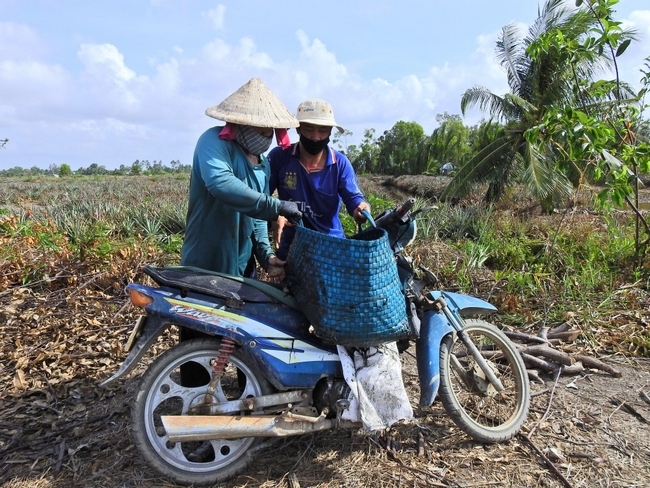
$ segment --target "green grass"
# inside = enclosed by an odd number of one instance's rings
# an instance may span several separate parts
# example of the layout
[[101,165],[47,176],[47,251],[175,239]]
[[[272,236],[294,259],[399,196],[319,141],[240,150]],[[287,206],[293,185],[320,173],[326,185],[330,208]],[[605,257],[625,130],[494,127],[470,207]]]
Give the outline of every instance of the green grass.
[[[416,256],[416,262],[434,271],[444,288],[475,294],[495,301],[504,309],[503,320],[518,326],[537,321],[561,322],[566,313],[576,314],[586,324],[607,321],[618,307],[633,310],[640,305],[631,300],[622,305],[620,296],[612,294],[626,283],[635,283],[647,291],[650,280],[650,267],[634,267],[634,224],[632,215],[620,212],[610,215],[593,211],[568,213],[547,218],[527,214],[519,216],[502,203],[499,209],[480,205],[452,206],[437,203],[438,207],[418,217],[418,239],[406,253]],[[112,256],[138,251],[170,264],[179,263],[187,206],[188,178],[175,176],[111,178],[46,178],[12,179],[5,181],[0,204],[0,240],[11,245],[0,246],[0,263],[20,259],[21,246],[31,245],[45,256],[70,256],[81,261],[110,263]],[[43,279],[47,266],[25,264],[18,267],[23,284]],[[398,203],[372,194],[366,194],[375,216]],[[346,234],[355,234],[358,226],[343,209],[341,216]],[[645,350],[650,342],[647,333],[635,337],[636,347]],[[419,198],[416,208],[433,203]],[[441,257],[435,253],[444,248],[450,255]]]

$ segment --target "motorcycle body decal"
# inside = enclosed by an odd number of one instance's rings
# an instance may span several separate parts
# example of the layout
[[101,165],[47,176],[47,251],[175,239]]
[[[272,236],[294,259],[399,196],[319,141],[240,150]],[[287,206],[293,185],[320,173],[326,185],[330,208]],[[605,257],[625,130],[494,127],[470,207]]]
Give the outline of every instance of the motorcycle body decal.
[[[286,364],[296,364],[312,362],[339,361],[339,355],[313,346],[302,341],[296,340],[291,341],[270,339],[257,342],[264,353],[277,359]],[[274,348],[271,344],[278,346]]]
[[290,338],[292,337],[279,331],[260,322],[225,310],[221,308],[197,304],[171,298],[165,298],[172,306],[168,312],[187,318],[219,326],[231,332],[241,336],[250,335],[254,337],[266,337],[266,336],[283,338]]
[[322,377],[333,376],[342,376],[341,365],[338,354],[320,348],[316,345],[311,345],[298,339],[286,340],[268,338],[262,339],[258,338],[254,341],[246,342],[243,350],[254,360],[256,365],[265,377],[278,389],[283,390],[295,388],[312,388]]

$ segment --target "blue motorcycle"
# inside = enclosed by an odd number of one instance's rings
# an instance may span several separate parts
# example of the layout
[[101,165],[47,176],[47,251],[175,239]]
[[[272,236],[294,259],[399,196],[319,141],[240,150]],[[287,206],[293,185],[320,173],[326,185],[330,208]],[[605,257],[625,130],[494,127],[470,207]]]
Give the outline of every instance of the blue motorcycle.
[[[144,459],[162,476],[184,485],[211,485],[234,478],[254,461],[253,452],[263,447],[264,438],[297,435],[338,428],[358,428],[363,424],[343,418],[343,412],[350,407],[350,390],[344,378],[337,346],[323,342],[310,331],[310,325],[293,297],[280,287],[266,282],[186,267],[143,268],[158,286],[128,285],[131,302],[144,310],[127,343],[129,353],[119,370],[102,385],[108,384],[130,372],[159,336],[172,325],[195,331],[201,337],[183,341],[160,355],[143,374],[131,411],[134,442]],[[437,396],[453,421],[474,440],[484,443],[504,442],[517,434],[528,416],[530,389],[526,368],[514,344],[495,326],[478,317],[497,311],[493,305],[474,297],[442,291],[424,292],[432,273],[419,268],[420,280],[404,250],[416,237],[416,216],[429,208],[414,209],[415,199],[411,199],[374,219],[375,225],[386,230],[414,323],[419,323],[419,337],[415,340],[421,407],[431,406]],[[183,381],[183,371],[192,370],[192,382]]]

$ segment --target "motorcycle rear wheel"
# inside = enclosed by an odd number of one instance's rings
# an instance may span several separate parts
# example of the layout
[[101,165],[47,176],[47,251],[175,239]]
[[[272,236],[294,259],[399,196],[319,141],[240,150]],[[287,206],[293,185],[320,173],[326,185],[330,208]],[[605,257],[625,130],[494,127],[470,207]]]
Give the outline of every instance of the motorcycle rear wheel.
[[[154,361],[143,376],[132,407],[131,418],[132,431],[135,444],[147,463],[162,476],[182,485],[213,485],[233,478],[242,472],[254,459],[247,452],[261,441],[257,438],[222,439],[202,442],[170,442],[160,419],[161,415],[176,415],[187,414],[189,406],[198,401],[205,395],[212,367],[209,362],[217,356],[220,345],[219,339],[208,338],[185,341],[167,351]],[[274,392],[271,386],[246,359],[242,354],[235,350],[230,357],[229,362],[215,392],[217,402],[254,397]],[[183,387],[180,383],[180,365],[190,363],[196,371],[205,370],[204,378],[198,382],[203,386]],[[246,415],[252,412],[240,412],[239,415]]]
[[440,399],[447,413],[462,430],[475,440],[485,443],[503,442],[515,436],[519,431],[527,418],[530,402],[530,387],[525,365],[514,345],[503,333],[493,325],[482,320],[465,319],[465,330],[505,388],[501,393],[490,384],[485,375],[465,345],[456,334],[448,336],[442,341],[440,353]]

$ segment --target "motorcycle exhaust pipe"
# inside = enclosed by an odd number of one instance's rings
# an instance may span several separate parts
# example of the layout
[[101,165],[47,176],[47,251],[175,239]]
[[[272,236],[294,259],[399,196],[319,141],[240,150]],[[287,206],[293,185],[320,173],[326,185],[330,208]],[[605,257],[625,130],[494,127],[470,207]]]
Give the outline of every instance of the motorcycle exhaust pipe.
[[250,437],[282,437],[296,435],[332,429],[336,424],[336,419],[309,417],[297,415],[279,416],[258,415],[242,416],[211,416],[182,415],[178,416],[160,416],[166,433],[171,442],[181,442],[204,441],[218,439],[230,439]]

